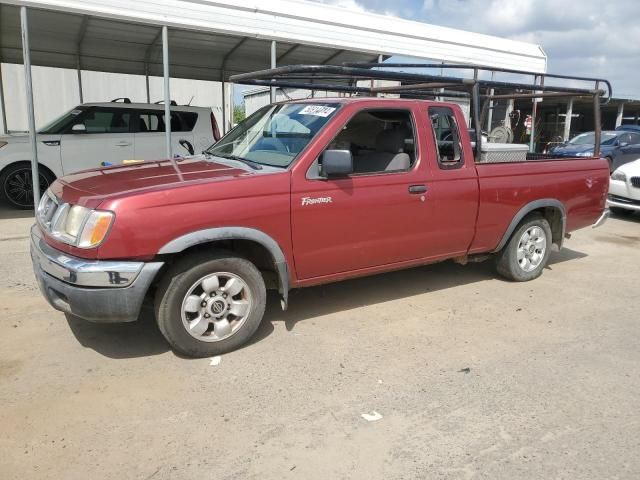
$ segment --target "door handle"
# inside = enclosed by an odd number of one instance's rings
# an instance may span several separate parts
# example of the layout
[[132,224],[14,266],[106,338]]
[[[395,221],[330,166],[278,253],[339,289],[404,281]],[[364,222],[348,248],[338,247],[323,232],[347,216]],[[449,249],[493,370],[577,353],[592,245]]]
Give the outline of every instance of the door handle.
[[129,146],[132,144],[129,142],[118,142],[120,143],[116,143],[116,146],[124,147]]
[[422,194],[427,192],[427,186],[425,185],[410,185],[408,189],[410,194]]

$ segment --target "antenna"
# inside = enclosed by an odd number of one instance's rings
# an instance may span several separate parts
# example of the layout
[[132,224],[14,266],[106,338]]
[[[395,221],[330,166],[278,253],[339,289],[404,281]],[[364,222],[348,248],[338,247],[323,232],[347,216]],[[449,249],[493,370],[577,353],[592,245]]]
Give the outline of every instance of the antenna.
[[190,106],[192,101],[193,101],[194,97],[193,95],[192,95],[188,103],[187,102],[187,106]]

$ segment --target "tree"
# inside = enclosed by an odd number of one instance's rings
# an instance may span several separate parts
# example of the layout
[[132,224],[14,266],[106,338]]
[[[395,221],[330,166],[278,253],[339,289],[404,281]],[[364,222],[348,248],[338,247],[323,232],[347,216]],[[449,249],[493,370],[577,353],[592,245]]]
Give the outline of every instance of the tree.
[[234,105],[233,114],[233,124],[237,124],[244,120],[246,116],[245,112],[245,108],[244,101],[242,104],[238,105]]

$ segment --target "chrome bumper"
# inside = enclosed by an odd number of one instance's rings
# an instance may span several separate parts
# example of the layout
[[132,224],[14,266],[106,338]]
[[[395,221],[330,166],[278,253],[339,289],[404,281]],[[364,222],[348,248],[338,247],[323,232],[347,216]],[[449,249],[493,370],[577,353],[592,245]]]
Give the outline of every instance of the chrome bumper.
[[599,218],[592,226],[592,228],[597,228],[601,226],[606,222],[610,215],[610,210],[606,207],[602,214]]
[[147,292],[157,273],[162,266],[163,262],[135,262],[86,260],[68,255],[53,248],[46,244],[38,227],[34,225],[31,231],[31,255],[35,275],[42,293],[50,304],[56,309],[78,317],[97,322],[124,322],[136,320]]

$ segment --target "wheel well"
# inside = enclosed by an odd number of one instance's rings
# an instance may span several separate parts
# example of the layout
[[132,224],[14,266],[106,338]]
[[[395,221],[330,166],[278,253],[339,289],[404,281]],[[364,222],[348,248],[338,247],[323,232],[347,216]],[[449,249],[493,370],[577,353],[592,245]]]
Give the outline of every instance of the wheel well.
[[562,211],[556,207],[543,207],[531,211],[527,216],[534,214],[540,215],[548,221],[552,232],[552,243],[556,244],[561,247],[564,235],[564,219]]
[[246,259],[252,262],[262,274],[267,289],[279,289],[280,286],[275,261],[272,255],[267,248],[258,242],[245,239],[225,239],[201,243],[190,247],[180,252],[176,253],[161,255],[166,263],[161,272],[159,272],[158,279],[162,276],[166,268],[180,258],[196,253],[218,251],[224,251],[229,252]]

